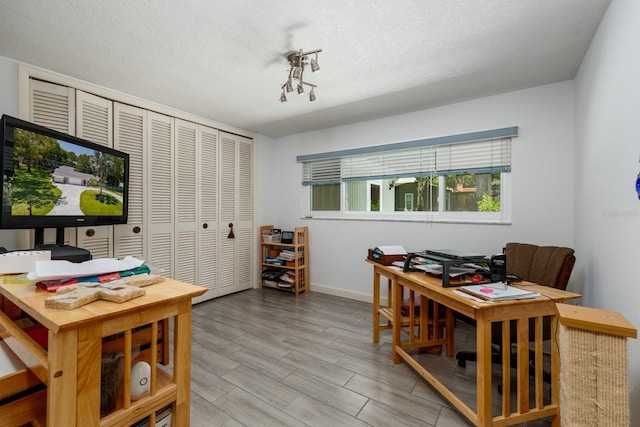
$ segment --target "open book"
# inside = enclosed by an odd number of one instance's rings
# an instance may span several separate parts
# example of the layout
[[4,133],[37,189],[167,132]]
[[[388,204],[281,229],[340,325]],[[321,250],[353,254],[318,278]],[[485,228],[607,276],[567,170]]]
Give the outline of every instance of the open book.
[[506,286],[502,283],[490,283],[488,284],[464,286],[458,290],[489,301],[502,301],[535,298],[541,295],[538,293],[511,286]]

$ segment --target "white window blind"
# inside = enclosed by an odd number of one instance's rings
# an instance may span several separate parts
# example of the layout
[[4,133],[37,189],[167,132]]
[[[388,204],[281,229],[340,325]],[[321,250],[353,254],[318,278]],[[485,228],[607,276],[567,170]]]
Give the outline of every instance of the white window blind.
[[452,173],[476,173],[509,172],[511,167],[511,136],[517,136],[517,127],[512,127],[479,132],[383,145],[302,156],[298,156],[297,161],[303,163],[303,185],[314,185],[336,183],[343,181],[355,180],[444,175]]
[[511,153],[511,138],[496,139],[453,144],[449,144],[434,147],[436,154],[435,172],[440,175],[455,172],[472,172],[476,173],[501,172],[506,172],[510,171]]
[[381,179],[391,177],[418,176],[426,173],[430,173],[434,170],[435,162],[435,152],[432,147],[425,147],[425,148],[391,151],[367,155],[352,156],[341,159],[341,176],[342,180],[360,179]]
[[304,163],[303,168],[303,181],[305,184],[332,184],[339,183],[341,179],[341,159],[329,159],[327,160],[318,160]]

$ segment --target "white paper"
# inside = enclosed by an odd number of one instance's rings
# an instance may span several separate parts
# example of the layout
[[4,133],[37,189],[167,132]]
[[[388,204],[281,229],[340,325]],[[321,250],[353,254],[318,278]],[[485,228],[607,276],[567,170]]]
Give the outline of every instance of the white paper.
[[386,255],[406,255],[407,253],[405,249],[400,245],[391,245],[387,246],[378,246],[377,249]]
[[[429,274],[441,276],[443,273],[443,266],[439,264],[417,264],[410,267],[421,270]],[[449,269],[449,277],[453,278],[466,275],[467,274],[473,274],[476,270],[473,268],[464,268],[460,267],[450,266]]]
[[43,281],[44,280],[55,280],[80,277],[95,276],[115,272],[119,272],[133,269],[142,265],[145,261],[129,256],[123,259],[105,258],[100,258],[79,263],[74,263],[64,260],[36,261],[35,271],[28,273],[27,278],[31,280]]
[[488,301],[463,292],[459,290],[453,290],[453,294],[454,293],[458,295],[472,300],[478,302],[488,302]]
[[526,290],[510,286],[505,287],[504,283],[489,283],[491,284],[486,284],[465,286],[461,291],[471,293],[480,298],[493,301],[502,301],[533,298],[540,296],[539,293]]

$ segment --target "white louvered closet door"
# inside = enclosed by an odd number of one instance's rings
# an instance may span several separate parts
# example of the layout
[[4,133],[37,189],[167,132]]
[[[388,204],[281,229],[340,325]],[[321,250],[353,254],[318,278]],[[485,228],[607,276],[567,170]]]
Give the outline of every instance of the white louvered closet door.
[[[105,146],[113,147],[113,106],[110,100],[77,90],[76,95],[76,135],[91,142]],[[90,251],[93,259],[102,258],[112,258],[114,253],[113,244],[113,226],[104,226],[77,227],[77,246]]]
[[[252,239],[253,232],[252,225],[252,196],[248,196],[252,193],[251,166],[252,159],[251,150],[247,151],[252,145],[249,139],[220,131],[220,154],[219,163],[220,195],[219,199],[220,203],[219,260],[219,295],[225,295],[229,293],[251,288],[253,246]],[[232,224],[235,238],[229,238],[230,224]]]
[[236,185],[236,152],[235,135],[220,132],[219,165],[219,178],[220,182],[219,209],[220,224],[219,237],[219,296],[225,295],[237,291],[236,277],[237,273],[236,240],[229,238],[230,224],[236,227],[236,202],[237,198]]
[[197,198],[198,172],[196,150],[196,124],[182,120],[175,119],[175,179],[174,183],[175,189],[175,254],[174,259],[175,271],[174,278],[189,283],[197,283],[196,278],[197,259],[196,255],[197,241]]
[[[39,125],[44,126],[65,133],[75,135],[75,89],[60,85],[44,82],[39,80],[29,79],[29,115],[28,120]],[[76,245],[76,236],[75,229],[65,229],[65,244]],[[56,229],[45,229],[44,239],[45,243],[56,243]],[[33,243],[33,232],[28,240],[31,242],[23,244],[26,247],[32,247]]]
[[146,254],[144,250],[144,199],[145,171],[147,167],[145,160],[145,140],[146,128],[145,124],[146,112],[140,108],[114,102],[114,148],[129,154],[130,165],[129,172],[128,219],[127,224],[114,225],[114,257],[133,256],[146,261]]
[[65,133],[75,135],[75,89],[38,80],[30,79],[29,84],[30,105],[29,108],[30,116],[28,120],[34,123]]
[[217,220],[218,198],[218,130],[198,125],[198,144],[199,182],[198,215],[197,222],[198,226],[197,243],[198,272],[196,282],[200,286],[207,288],[207,292],[193,301],[198,302],[207,300],[218,296],[218,257],[217,240],[219,224]]
[[[112,227],[112,238],[98,242],[100,235],[87,236],[81,228],[77,242],[75,229],[65,230],[65,244],[89,247],[94,256],[138,256],[163,270],[161,274],[205,286],[208,290],[201,298],[207,299],[250,288],[254,279],[253,184],[253,140],[246,138],[113,101],[111,119],[103,99],[70,87],[29,79],[29,120],[50,128],[114,147],[130,154],[129,199],[129,217],[126,225],[96,227],[94,231]],[[45,231],[45,242],[55,242],[55,229]],[[230,222],[233,226],[234,239],[229,238]],[[28,238],[24,237],[24,246],[28,247]]]
[[162,275],[173,278],[174,271],[173,267],[174,243],[173,239],[174,205],[173,177],[174,173],[173,158],[173,118],[149,111],[148,116],[148,125],[147,140],[145,144],[148,151],[147,184],[145,188],[145,209],[148,213],[145,217],[146,242],[145,240],[147,259],[153,266],[162,270]]
[[255,235],[253,224],[253,140],[245,137],[237,136],[237,146],[238,166],[237,170],[238,182],[238,214],[236,235],[238,260],[239,267],[238,274],[238,291],[248,289],[252,287],[252,277],[254,277],[254,270],[246,267],[253,265],[253,257],[255,253],[254,239]]

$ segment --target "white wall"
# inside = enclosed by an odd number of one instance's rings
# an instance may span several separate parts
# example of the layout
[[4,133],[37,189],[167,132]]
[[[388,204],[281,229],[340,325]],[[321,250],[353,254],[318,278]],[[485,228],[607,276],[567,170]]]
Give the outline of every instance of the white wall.
[[[310,281],[313,288],[370,301],[372,268],[364,262],[368,248],[388,244],[403,244],[408,251],[449,247],[470,250],[490,255],[499,252],[507,241],[521,241],[541,244],[573,246],[573,81],[554,84],[382,119],[276,139],[272,142],[270,155],[278,160],[275,167],[260,171],[260,180],[275,177],[277,192],[268,192],[268,200],[262,200],[261,209],[276,225],[287,228],[297,225],[308,225],[310,230]],[[295,159],[297,155],[507,127],[518,125],[520,134],[512,143],[513,225],[436,224],[396,222],[301,219],[301,168]]]
[[[18,67],[16,62],[8,58],[0,56],[0,115],[5,114],[12,116],[17,117],[18,113]],[[27,249],[20,247],[19,238],[19,231],[9,230],[0,230],[0,245],[10,250],[21,249]]]
[[[635,190],[635,182],[640,170],[640,59],[637,54],[640,37],[640,2],[614,0],[611,4],[576,78],[576,101],[575,200],[575,240],[582,281],[584,285],[584,305],[621,312],[636,328],[640,327],[640,280],[637,272],[640,261],[640,201]],[[632,420],[631,425],[640,425],[640,341],[632,339],[628,343]]]

